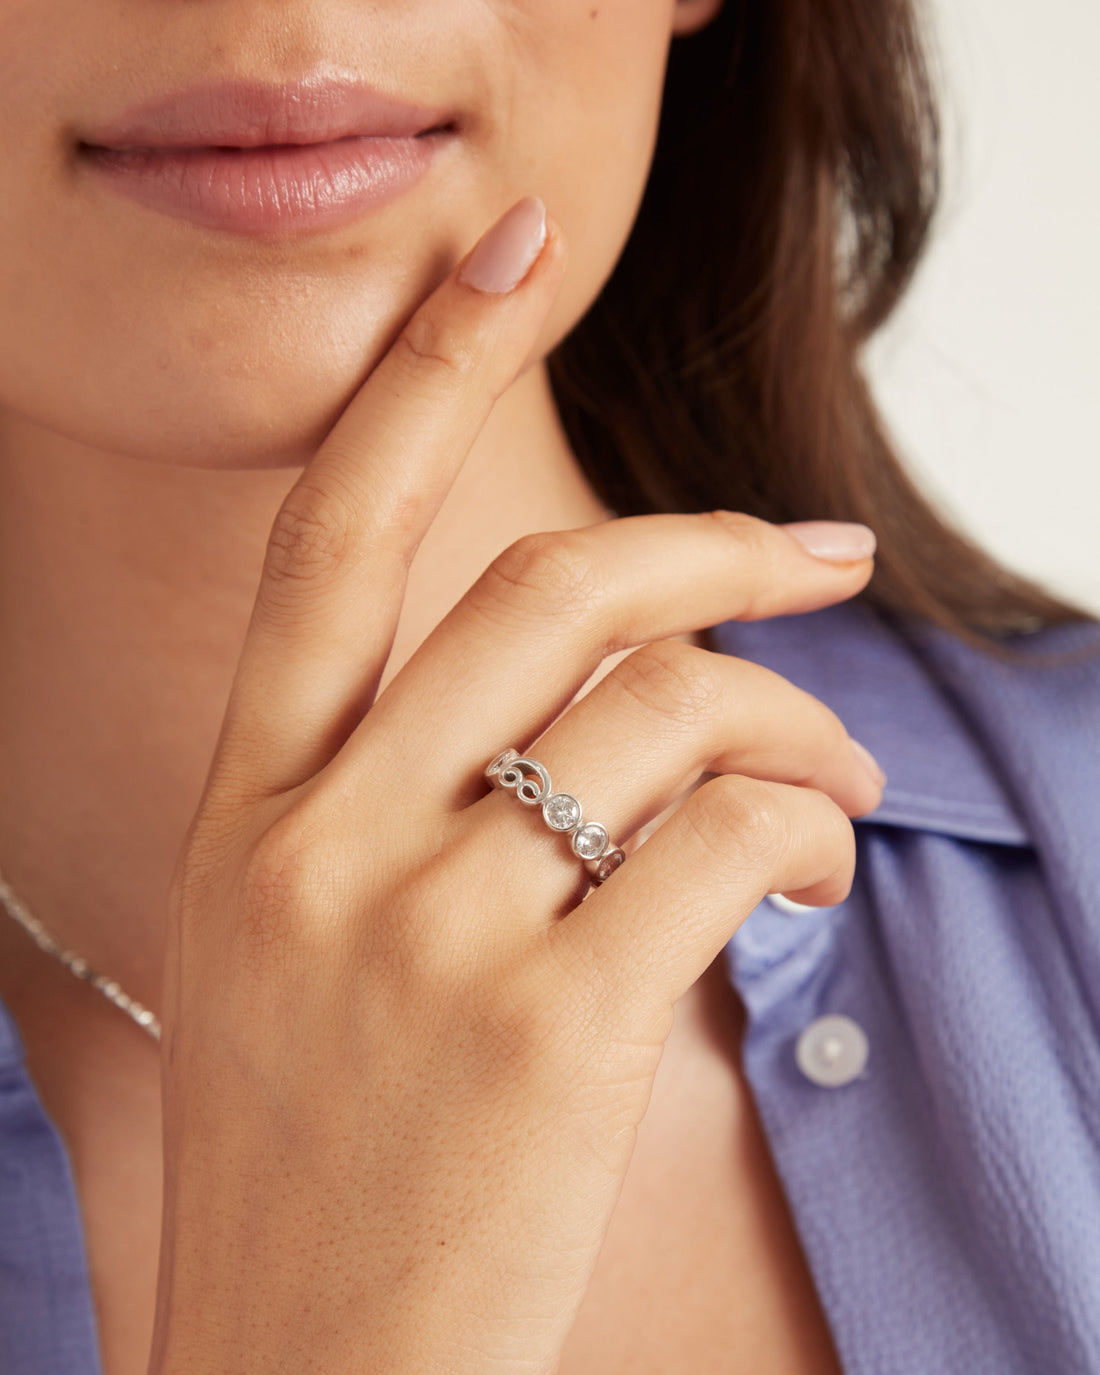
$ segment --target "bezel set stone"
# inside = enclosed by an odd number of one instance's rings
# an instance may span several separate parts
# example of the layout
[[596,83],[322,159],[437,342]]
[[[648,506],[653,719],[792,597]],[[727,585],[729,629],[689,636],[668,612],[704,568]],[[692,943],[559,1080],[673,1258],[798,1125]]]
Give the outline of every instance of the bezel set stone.
[[625,860],[625,853],[620,847],[615,847],[606,851],[601,857],[595,867],[593,874],[594,879],[597,884],[604,882]]
[[571,835],[572,850],[582,859],[596,859],[603,855],[609,844],[609,837],[606,828],[595,822],[583,822],[574,829]]
[[502,767],[512,759],[518,757],[517,752],[513,749],[509,748],[499,753],[490,763],[485,770],[485,778],[491,778],[500,771]]
[[542,803],[543,817],[549,827],[557,832],[572,833],[582,825],[582,812],[581,805],[575,797],[566,793],[552,793]]
[[[497,754],[483,772],[494,788],[511,788],[527,806],[539,806],[545,823],[552,831],[569,836],[572,851],[581,859],[590,878],[598,886],[626,860],[625,851],[611,843],[608,831],[601,823],[585,820],[580,801],[572,794],[552,791],[549,774],[543,765],[509,748]],[[537,782],[525,774],[536,774]]]

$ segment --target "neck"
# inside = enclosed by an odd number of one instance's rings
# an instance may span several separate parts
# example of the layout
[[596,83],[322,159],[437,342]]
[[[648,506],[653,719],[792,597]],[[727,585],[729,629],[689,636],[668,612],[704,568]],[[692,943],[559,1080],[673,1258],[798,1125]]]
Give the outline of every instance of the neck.
[[[27,907],[59,939],[159,1014],[166,889],[186,828],[198,804],[257,587],[268,530],[301,468],[191,469],[95,451],[15,417],[0,417],[0,870]],[[592,524],[605,514],[566,443],[543,364],[528,369],[500,398],[411,565],[407,591],[382,689],[496,554],[524,533]],[[49,959],[9,917],[0,922],[0,968],[31,971]]]

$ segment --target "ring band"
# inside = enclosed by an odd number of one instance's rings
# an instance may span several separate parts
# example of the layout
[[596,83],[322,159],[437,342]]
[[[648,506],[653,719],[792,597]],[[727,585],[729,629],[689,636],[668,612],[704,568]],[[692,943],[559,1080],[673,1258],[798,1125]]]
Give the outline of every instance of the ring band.
[[548,771],[541,763],[528,757],[521,757],[515,749],[509,748],[496,755],[483,772],[494,788],[511,788],[526,806],[540,806],[544,821],[551,830],[569,836],[572,852],[581,860],[594,885],[602,884],[626,859],[624,851],[611,842],[607,829],[601,823],[583,820],[581,803],[571,794],[553,791]]

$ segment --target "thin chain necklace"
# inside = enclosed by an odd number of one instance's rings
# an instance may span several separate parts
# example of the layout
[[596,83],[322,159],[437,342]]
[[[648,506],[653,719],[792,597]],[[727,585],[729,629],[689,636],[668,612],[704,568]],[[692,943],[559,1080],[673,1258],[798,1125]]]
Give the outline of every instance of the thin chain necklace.
[[41,949],[56,957],[77,977],[88,982],[129,1016],[155,1039],[160,1041],[161,1025],[154,1013],[125,993],[118,982],[94,971],[83,958],[71,951],[63,949],[38,918],[32,915],[0,874],[0,903],[9,914],[24,927]]

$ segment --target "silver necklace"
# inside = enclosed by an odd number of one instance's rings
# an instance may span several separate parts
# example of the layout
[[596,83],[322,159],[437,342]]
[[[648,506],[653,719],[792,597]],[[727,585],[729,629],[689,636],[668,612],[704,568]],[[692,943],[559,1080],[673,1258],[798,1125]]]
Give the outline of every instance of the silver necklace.
[[125,993],[117,982],[93,970],[84,959],[72,951],[63,949],[42,923],[28,911],[0,874],[0,904],[31,936],[40,948],[59,959],[73,974],[89,983],[128,1015],[155,1039],[160,1041],[161,1025],[154,1013]]

